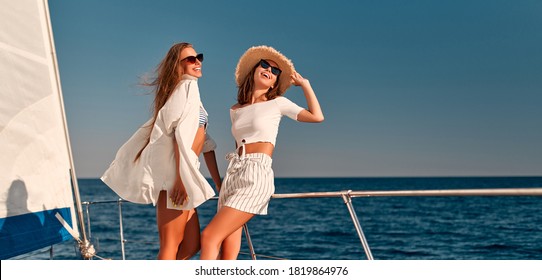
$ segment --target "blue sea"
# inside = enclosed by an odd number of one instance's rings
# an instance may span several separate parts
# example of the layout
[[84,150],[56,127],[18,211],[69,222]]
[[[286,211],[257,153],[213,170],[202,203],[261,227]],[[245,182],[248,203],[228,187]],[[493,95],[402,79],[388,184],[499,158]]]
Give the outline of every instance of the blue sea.
[[[363,197],[353,198],[353,204],[374,259],[379,260],[542,260],[542,196],[488,196],[466,197],[447,197]],[[255,216],[247,225],[258,259],[279,258],[298,260],[362,260],[367,258],[346,206],[341,198],[298,198],[294,199],[272,199],[269,208],[269,216]],[[351,190],[409,190],[507,188],[523,188],[542,187],[542,177],[437,177],[429,178],[275,178],[276,193],[321,192]],[[82,202],[112,202],[108,203],[94,203],[84,208],[86,217],[90,220],[90,238],[96,249],[98,258],[113,259],[122,259],[120,234],[118,197],[98,179],[79,179],[79,185]],[[151,205],[145,205],[122,202],[122,220],[125,243],[125,258],[129,260],[155,259],[158,251],[158,243],[155,219],[155,208]],[[73,240],[52,246],[53,259],[79,259]],[[215,212],[217,200],[210,200],[198,208],[202,228],[209,222]],[[18,257],[24,259],[50,259],[51,249],[46,249]],[[248,246],[243,236],[242,252],[238,259],[250,259]]]

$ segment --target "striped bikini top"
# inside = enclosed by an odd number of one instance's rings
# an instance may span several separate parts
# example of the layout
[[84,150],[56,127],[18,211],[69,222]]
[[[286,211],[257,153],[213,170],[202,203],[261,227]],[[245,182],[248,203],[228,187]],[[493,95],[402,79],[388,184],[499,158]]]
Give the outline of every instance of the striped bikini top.
[[199,126],[201,127],[205,127],[206,129],[208,122],[208,115],[206,111],[200,105],[199,120]]

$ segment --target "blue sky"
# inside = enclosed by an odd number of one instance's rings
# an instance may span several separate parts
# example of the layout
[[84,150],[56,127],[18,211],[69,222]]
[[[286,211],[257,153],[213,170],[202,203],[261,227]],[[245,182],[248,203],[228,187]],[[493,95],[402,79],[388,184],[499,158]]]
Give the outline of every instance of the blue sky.
[[[230,132],[229,108],[235,101],[234,71],[238,59],[248,47],[263,44],[273,46],[291,59],[300,73],[310,80],[323,108],[326,119],[322,124],[297,123],[287,118],[282,120],[273,162],[276,177],[475,176],[542,176],[542,1],[325,1],[145,1],[141,0],[89,1],[50,0],[49,4],[75,166],[78,178],[100,177],[112,160],[117,150],[150,115],[152,96],[144,94],[149,90],[138,86],[139,78],[152,72],[172,44],[183,41],[194,43],[196,51],[204,53],[203,76],[199,81],[202,100],[211,117],[209,131],[218,143],[217,155],[222,176],[227,166],[223,156],[234,148],[234,141]],[[304,108],[306,104],[300,88],[291,88],[285,95]]]

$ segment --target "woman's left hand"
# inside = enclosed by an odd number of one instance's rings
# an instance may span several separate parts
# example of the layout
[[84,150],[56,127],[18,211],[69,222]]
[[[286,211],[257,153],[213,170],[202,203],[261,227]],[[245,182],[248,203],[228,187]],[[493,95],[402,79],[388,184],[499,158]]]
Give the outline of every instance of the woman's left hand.
[[292,82],[293,85],[298,86],[304,86],[302,85],[309,81],[308,80],[302,77],[298,72],[294,72],[291,76]]
[[179,177],[174,184],[173,188],[170,192],[170,200],[173,202],[174,206],[181,206],[189,200],[189,197],[183,184],[181,179]]

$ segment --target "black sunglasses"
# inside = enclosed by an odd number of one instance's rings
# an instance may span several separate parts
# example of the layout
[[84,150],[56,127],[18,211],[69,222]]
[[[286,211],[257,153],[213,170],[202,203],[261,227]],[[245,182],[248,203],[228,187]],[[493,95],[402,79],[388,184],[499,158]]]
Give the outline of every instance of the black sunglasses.
[[190,63],[196,63],[196,59],[200,61],[201,63],[204,59],[203,54],[201,53],[194,56],[189,56],[185,58],[181,59],[181,61],[185,61],[185,60]]
[[270,67],[271,67],[271,72],[276,76],[280,75],[282,71],[278,68],[270,65],[266,60],[262,59],[261,59],[259,63],[259,64],[262,68],[267,69]]

